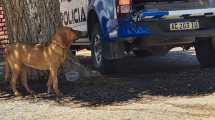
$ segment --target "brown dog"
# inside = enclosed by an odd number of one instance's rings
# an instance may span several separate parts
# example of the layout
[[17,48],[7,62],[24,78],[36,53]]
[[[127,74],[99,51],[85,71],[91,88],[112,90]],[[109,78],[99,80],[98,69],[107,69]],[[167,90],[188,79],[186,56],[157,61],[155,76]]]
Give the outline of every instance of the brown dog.
[[58,30],[53,36],[51,40],[48,44],[44,45],[42,44],[32,45],[19,43],[10,45],[7,46],[6,50],[6,54],[5,58],[6,62],[5,71],[6,69],[5,75],[5,79],[9,78],[8,77],[9,71],[9,66],[12,72],[11,86],[13,91],[16,96],[21,94],[17,91],[16,86],[16,82],[19,74],[20,76],[21,74],[21,82],[28,92],[31,94],[34,92],[28,87],[27,80],[26,71],[27,73],[26,67],[31,67],[40,70],[49,70],[50,72],[49,78],[47,86],[48,86],[48,90],[49,94],[53,89],[57,96],[61,95],[60,90],[59,92],[58,85],[57,72],[58,68],[64,61],[67,55],[68,50],[73,42],[79,38],[82,37],[86,36],[86,33],[73,30],[72,29],[67,27],[63,27]]

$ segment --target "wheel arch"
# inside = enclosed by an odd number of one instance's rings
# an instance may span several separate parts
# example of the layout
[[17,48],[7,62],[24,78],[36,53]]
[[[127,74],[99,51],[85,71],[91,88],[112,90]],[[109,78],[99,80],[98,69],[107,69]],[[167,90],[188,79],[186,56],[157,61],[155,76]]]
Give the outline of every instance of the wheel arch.
[[[100,36],[102,37],[101,41],[102,40],[104,50],[103,48],[103,54],[105,59],[118,59],[123,57],[124,55],[124,51],[123,53],[124,48],[124,44],[121,42],[108,42],[106,41],[104,36]],[[101,31],[100,31],[102,35],[106,34],[102,32],[104,32],[104,29],[103,29],[101,24],[102,20],[100,22],[100,19],[95,9],[91,9],[88,13],[87,22],[87,27],[89,35],[89,40],[92,37],[91,34],[94,28],[95,28],[95,24],[96,22],[99,26]]]

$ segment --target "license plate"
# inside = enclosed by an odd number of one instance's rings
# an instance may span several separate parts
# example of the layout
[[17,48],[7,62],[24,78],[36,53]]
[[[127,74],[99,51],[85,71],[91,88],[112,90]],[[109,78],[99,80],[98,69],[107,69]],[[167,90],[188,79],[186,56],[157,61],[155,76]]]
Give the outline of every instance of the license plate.
[[194,21],[196,22],[182,22],[170,23],[170,31],[175,31],[190,30],[196,30],[200,28],[199,21]]

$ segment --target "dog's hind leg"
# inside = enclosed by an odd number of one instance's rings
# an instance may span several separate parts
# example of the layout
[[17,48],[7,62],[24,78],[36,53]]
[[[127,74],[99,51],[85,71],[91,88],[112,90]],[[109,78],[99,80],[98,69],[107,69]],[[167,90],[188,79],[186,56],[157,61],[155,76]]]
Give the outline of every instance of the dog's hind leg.
[[53,81],[51,75],[49,75],[49,78],[47,84],[48,90],[48,94],[54,93],[53,88]]
[[5,61],[5,63],[3,64],[5,64],[4,68],[5,80],[6,81],[8,81],[9,75],[10,74],[9,71],[9,66],[7,61]]
[[16,87],[17,79],[20,72],[20,67],[21,69],[20,65],[19,65],[15,63],[16,64],[11,65],[12,75],[11,83],[11,87],[15,96],[20,96],[21,95],[18,91]]
[[34,91],[30,88],[29,87],[27,80],[27,72],[24,66],[21,72],[21,82],[22,84],[25,88],[28,93],[32,95],[34,94]]

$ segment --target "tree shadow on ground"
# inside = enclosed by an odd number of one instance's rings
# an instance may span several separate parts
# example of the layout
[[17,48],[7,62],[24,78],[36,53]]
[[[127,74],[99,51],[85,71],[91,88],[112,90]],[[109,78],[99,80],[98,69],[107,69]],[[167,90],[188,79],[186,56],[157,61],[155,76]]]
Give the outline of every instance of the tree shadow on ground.
[[[144,98],[146,96],[151,96],[152,98],[158,96],[168,97],[181,96],[193,97],[198,96],[211,94],[211,93],[215,92],[215,69],[201,69],[195,57],[192,52],[180,53],[176,52],[172,52],[164,57],[153,57],[144,59],[136,58],[129,58],[117,65],[122,68],[120,68],[117,74],[114,74],[101,77],[87,79],[73,82],[69,82],[65,81],[60,84],[61,90],[65,96],[61,101],[64,105],[79,104],[82,106],[98,106],[109,105],[117,103],[125,103],[133,100],[137,101]],[[55,100],[55,97],[45,94],[47,89],[46,85],[46,81],[31,81],[30,84],[37,94],[37,98],[33,98],[28,95],[23,88],[20,89],[23,94],[24,92],[24,99],[29,100],[35,99],[43,101],[48,101]],[[0,83],[0,90],[1,92],[0,99],[7,100],[14,99],[8,86]],[[83,63],[90,66],[90,62],[89,58],[81,58]]]

